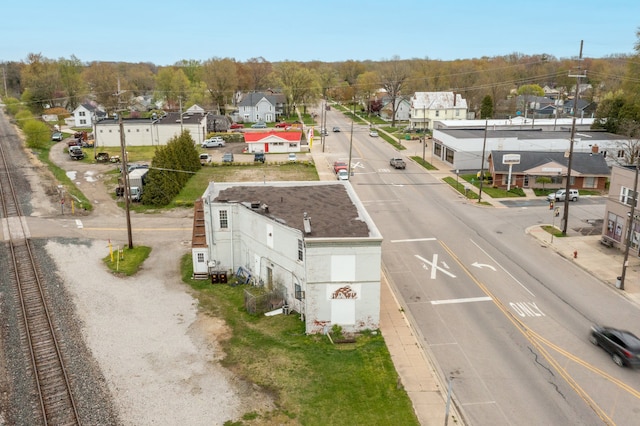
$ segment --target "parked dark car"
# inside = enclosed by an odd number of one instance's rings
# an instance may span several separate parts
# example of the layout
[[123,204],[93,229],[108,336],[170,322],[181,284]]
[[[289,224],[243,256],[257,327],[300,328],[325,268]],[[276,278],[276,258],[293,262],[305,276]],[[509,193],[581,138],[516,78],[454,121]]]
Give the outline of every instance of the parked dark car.
[[264,163],[266,158],[264,152],[257,152],[255,153],[254,154],[254,162],[260,162]]
[[640,367],[640,339],[632,333],[628,331],[615,329],[615,328],[594,325],[591,329],[591,333],[589,339],[591,343],[602,348],[610,354],[614,362],[619,366],[636,367]]

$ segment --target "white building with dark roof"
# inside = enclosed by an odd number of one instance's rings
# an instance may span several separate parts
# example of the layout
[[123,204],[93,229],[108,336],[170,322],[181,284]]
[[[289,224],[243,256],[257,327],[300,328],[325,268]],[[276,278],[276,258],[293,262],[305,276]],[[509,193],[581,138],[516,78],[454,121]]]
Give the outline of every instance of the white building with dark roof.
[[[208,113],[202,111],[186,111],[182,115],[178,112],[167,113],[163,115],[149,118],[127,118],[122,120],[126,146],[145,146],[166,145],[169,140],[181,134],[183,130],[188,130],[196,144],[200,144],[206,138]],[[95,126],[95,140],[96,146],[113,147],[120,146],[120,126],[117,118],[110,118],[98,122]]]
[[228,276],[235,274],[247,282],[262,286],[281,295],[281,300],[289,310],[298,312],[306,322],[306,333],[323,333],[338,324],[346,333],[379,328],[380,311],[381,235],[348,182],[310,182],[216,183],[212,182],[195,208],[192,253],[195,277],[214,277],[222,273]]
[[[571,130],[551,131],[544,131],[538,128],[518,130],[489,127],[486,131],[482,128],[460,128],[434,129],[431,150],[432,156],[450,165],[452,169],[463,170],[487,170],[488,153],[492,151],[531,151],[564,152],[569,150],[571,142]],[[629,138],[602,131],[589,131],[581,130],[575,132],[573,151],[587,153],[597,152],[603,156],[609,166],[624,160],[624,148]],[[482,168],[483,146],[485,163]]]

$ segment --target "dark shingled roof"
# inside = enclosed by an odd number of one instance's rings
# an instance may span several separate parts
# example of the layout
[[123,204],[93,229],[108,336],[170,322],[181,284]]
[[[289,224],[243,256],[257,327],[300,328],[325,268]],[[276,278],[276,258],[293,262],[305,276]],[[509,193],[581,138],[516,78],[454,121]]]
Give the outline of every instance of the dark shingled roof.
[[[564,152],[515,151],[491,151],[490,155],[492,156],[494,170],[497,172],[507,172],[509,168],[509,164],[502,164],[503,156],[509,154],[520,154],[520,164],[513,164],[512,171],[517,173],[536,168],[542,165],[554,162],[566,167],[568,163],[568,159],[564,157]],[[574,152],[572,155],[572,164],[571,169],[583,175],[587,175],[591,176],[596,175],[601,176],[606,175],[610,175],[610,170],[604,157],[600,154],[595,154],[580,152]]]
[[369,237],[370,233],[367,225],[360,217],[357,209],[343,185],[331,184],[329,185],[299,186],[282,187],[278,186],[235,186],[221,190],[215,200],[219,202],[224,201],[246,203],[257,203],[268,206],[268,212],[261,208],[254,210],[286,225],[300,230],[304,233],[303,217],[306,212],[311,222],[311,233],[305,235],[312,238],[328,238]]

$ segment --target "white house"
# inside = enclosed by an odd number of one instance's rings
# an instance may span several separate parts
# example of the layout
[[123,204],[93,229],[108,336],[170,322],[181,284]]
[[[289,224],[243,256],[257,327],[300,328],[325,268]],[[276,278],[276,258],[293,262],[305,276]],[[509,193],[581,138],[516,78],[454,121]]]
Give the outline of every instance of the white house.
[[245,143],[247,144],[247,152],[283,153],[296,152],[301,152],[301,147],[302,131],[280,131],[272,130],[267,132],[245,131],[244,134]]
[[83,103],[74,109],[73,113],[73,126],[79,128],[92,128],[94,124],[98,121],[102,120],[107,114],[100,108],[93,105],[89,103]]
[[[183,130],[188,130],[197,145],[205,139],[207,130],[207,113],[190,111],[182,114],[176,112],[168,113],[158,117],[144,118],[123,119],[123,128],[125,136],[125,142],[127,146],[142,146],[165,145],[172,138],[180,135]],[[106,147],[121,146],[119,120],[115,118],[98,121],[95,126],[95,142],[97,147]]]
[[277,93],[255,92],[251,92],[244,95],[238,105],[237,121],[248,123],[251,122],[263,122],[268,123],[277,121],[280,116],[284,113],[285,95]]
[[279,292],[290,310],[298,312],[305,321],[307,333],[321,333],[338,324],[346,333],[379,328],[380,311],[381,235],[348,182],[310,182],[212,183],[195,206],[192,254],[195,277],[215,276],[219,272],[241,276],[249,282]]
[[408,121],[411,115],[411,103],[407,99],[403,98],[396,98],[395,102],[391,102],[391,98],[385,96],[382,100],[382,107],[380,111],[380,117],[385,120],[391,121],[393,116],[393,111],[395,108],[395,121]]
[[466,120],[468,111],[467,101],[460,95],[454,92],[416,92],[411,98],[410,127],[417,129],[428,129],[432,130],[434,121],[439,120]]

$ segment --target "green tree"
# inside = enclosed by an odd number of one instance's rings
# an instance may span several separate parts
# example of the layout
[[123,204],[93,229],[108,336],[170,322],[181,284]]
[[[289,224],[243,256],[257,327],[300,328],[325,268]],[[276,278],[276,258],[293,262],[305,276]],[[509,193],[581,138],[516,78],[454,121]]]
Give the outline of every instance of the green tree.
[[165,100],[168,108],[173,109],[178,109],[181,100],[186,101],[188,97],[190,86],[189,80],[182,69],[176,69],[172,67],[165,67],[160,70],[156,78],[156,90],[160,92]]
[[81,102],[80,95],[83,91],[84,84],[81,77],[82,65],[79,59],[72,55],[70,59],[65,59],[63,58],[58,61],[58,66],[61,83],[67,97],[66,107],[70,110],[74,110]]
[[23,89],[28,89],[29,97],[29,107],[33,112],[38,113],[42,112],[46,107],[58,106],[63,103],[63,99],[56,98],[55,94],[59,92],[62,87],[58,67],[56,63],[44,57],[40,54],[34,54],[32,53],[28,55],[26,66],[22,68],[21,79]]
[[234,60],[226,58],[223,59],[215,58],[206,61],[203,66],[202,78],[206,86],[208,92],[211,98],[212,104],[216,106],[219,113],[225,114],[225,105],[230,102],[234,94],[238,87],[238,83],[237,68]]
[[320,87],[319,80],[313,71],[303,67],[300,63],[287,61],[274,65],[274,71],[273,78],[277,84],[281,87],[286,98],[285,115],[290,116],[296,110],[297,106],[302,105],[306,108],[306,104],[316,99],[321,91]]
[[246,63],[236,63],[239,86],[240,90],[251,91],[258,91],[266,89],[268,87],[269,77],[273,70],[272,64],[261,57],[247,59]]
[[482,100],[482,102],[480,112],[480,117],[481,119],[485,119],[492,118],[493,116],[493,101],[490,95],[486,95]]
[[50,138],[50,129],[46,124],[38,120],[30,119],[23,123],[22,129],[25,135],[27,148],[36,149],[43,149],[49,146]]
[[93,62],[83,71],[83,77],[88,86],[91,93],[95,98],[97,103],[104,107],[106,111],[114,112],[120,109],[118,104],[119,100],[118,96],[116,95],[121,88],[126,86],[126,82],[120,77],[117,67],[113,64],[102,62]]
[[180,135],[173,138],[164,146],[157,148],[148,175],[148,182],[142,197],[142,203],[146,205],[165,206],[180,192],[192,175],[200,169],[199,154],[188,131],[183,131]]

